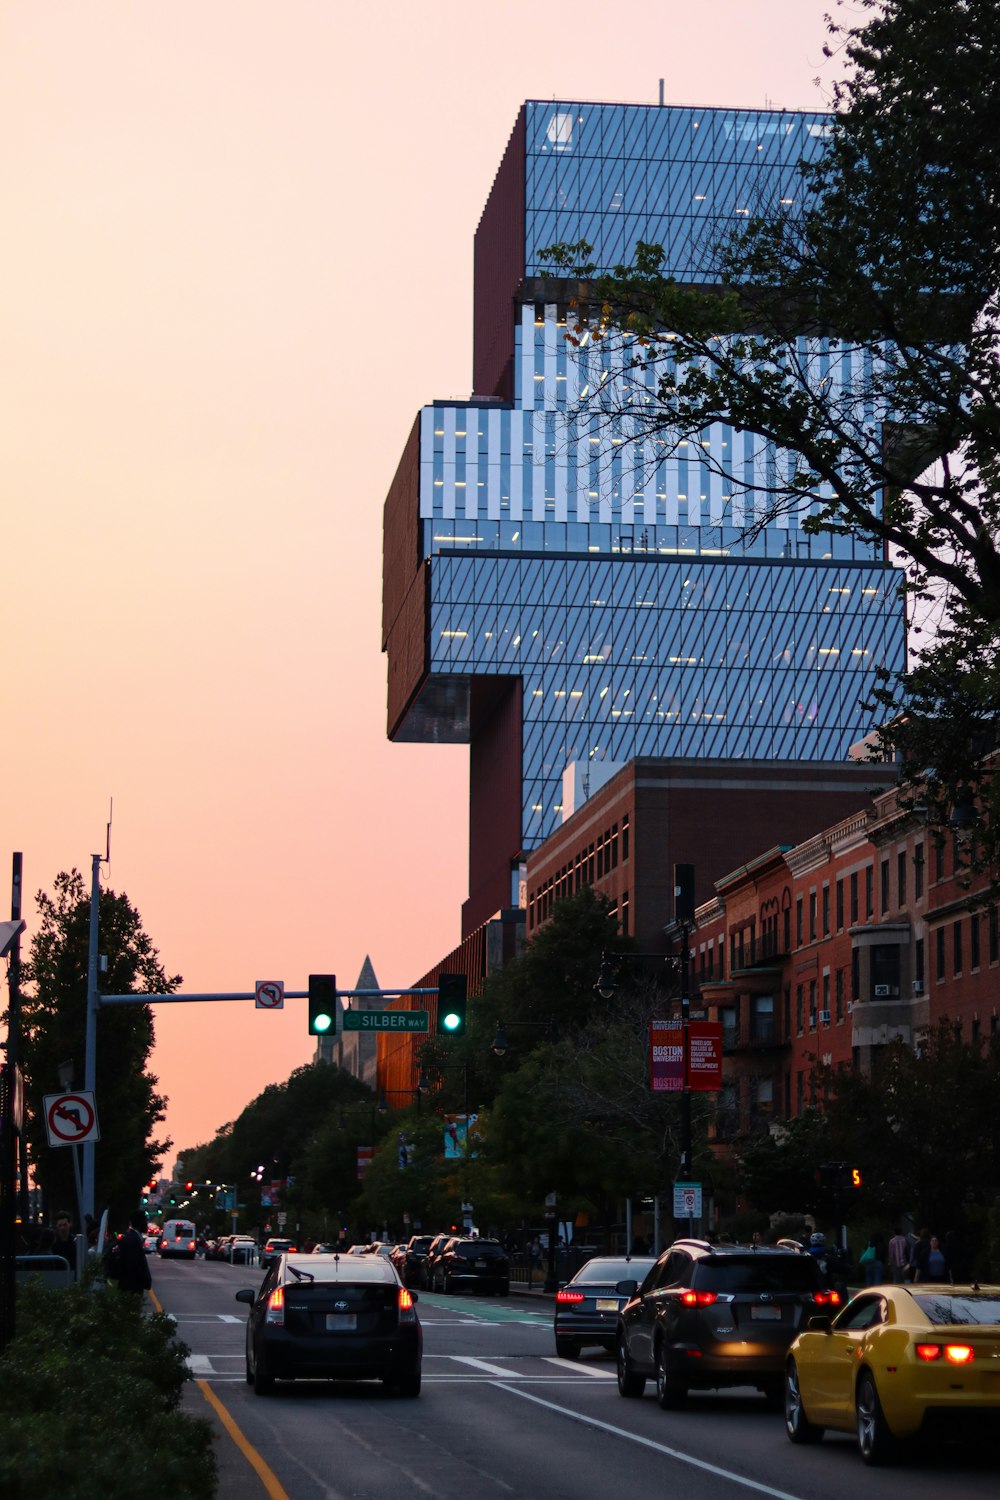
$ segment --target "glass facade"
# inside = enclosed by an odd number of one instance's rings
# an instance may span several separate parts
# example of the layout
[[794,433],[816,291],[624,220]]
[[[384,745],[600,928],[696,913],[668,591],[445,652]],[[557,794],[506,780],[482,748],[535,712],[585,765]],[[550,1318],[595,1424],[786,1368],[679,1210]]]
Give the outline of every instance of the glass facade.
[[[670,441],[643,417],[643,400],[620,401],[624,381],[635,383],[627,346],[568,340],[562,307],[526,301],[515,312],[514,402],[435,403],[420,414],[420,555],[429,561],[428,681],[409,737],[454,738],[463,698],[458,686],[479,677],[520,677],[522,685],[522,834],[525,853],[538,846],[560,823],[566,766],[656,756],[838,761],[873,725],[860,705],[873,691],[876,667],[903,668],[904,620],[897,575],[872,548],[851,538],[803,529],[822,495],[773,517],[768,502],[792,458],[720,422],[688,442]],[[525,265],[528,277],[547,274],[537,252],[558,240],[589,239],[601,266],[625,258],[640,237],[665,244],[669,269],[684,279],[700,278],[707,241],[748,209],[795,196],[797,161],[820,149],[827,124],[822,115],[534,103],[527,107]],[[791,355],[849,398],[855,384],[851,351],[803,340]],[[435,731],[433,703],[454,716],[450,736]]]

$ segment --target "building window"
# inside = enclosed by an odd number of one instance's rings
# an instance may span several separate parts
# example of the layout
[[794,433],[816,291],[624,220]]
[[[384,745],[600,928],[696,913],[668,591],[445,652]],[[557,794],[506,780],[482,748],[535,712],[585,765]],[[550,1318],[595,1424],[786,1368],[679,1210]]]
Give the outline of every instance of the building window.
[[815,1030],[817,1023],[816,1003],[817,997],[817,981],[814,979],[809,981],[809,1024],[811,1030]]
[[796,898],[796,946],[801,948],[803,941],[803,898],[800,896]]
[[881,899],[881,911],[883,915],[889,910],[890,900],[890,867],[888,858],[881,860],[880,869]]
[[838,931],[842,930],[844,926],[844,892],[842,879],[837,879],[836,884],[836,926]]
[[791,1035],[791,985],[786,985],[784,989],[783,1004],[783,1015],[784,1029],[783,1033],[786,1038]]
[[836,972],[835,994],[836,1014],[835,1018],[838,1023],[842,1023],[844,1016],[844,970],[839,968]]
[[953,973],[957,975],[961,974],[963,969],[963,950],[962,927],[961,918],[953,923]]
[[858,923],[859,911],[859,899],[858,874],[855,872],[850,875],[850,921],[852,925]]
[[917,901],[923,898],[924,872],[924,847],[922,842],[915,844],[914,853],[914,896]]
[[906,900],[906,889],[907,879],[906,874],[907,864],[906,851],[902,850],[897,853],[897,905],[901,908],[905,906]]
[[856,947],[852,949],[851,962],[851,972],[852,998],[856,1003],[860,998],[860,950]]
[[825,1019],[825,1024],[829,1024],[830,1020],[830,974],[828,970],[823,973],[822,986],[823,995],[822,1002],[822,1009]]
[[874,944],[870,950],[870,977],[873,988],[873,998],[886,998],[885,991],[890,995],[897,995],[899,991],[901,948],[895,944]]
[[944,848],[943,844],[935,843],[934,850],[934,880],[939,881],[944,878]]
[[945,977],[945,931],[943,926],[938,928],[935,935],[936,939],[936,978],[940,983]]
[[865,867],[865,906],[866,916],[869,920],[874,914],[874,869],[872,863]]
[[817,895],[814,889],[809,895],[809,933],[810,941],[815,942],[817,935]]
[[786,906],[783,913],[784,952],[789,952],[791,947],[791,908]]
[[980,1022],[978,1016],[972,1018],[971,1025],[971,1043],[979,1043],[981,1032]]
[[801,984],[796,987],[796,1029],[799,1034],[803,1032],[803,987]]
[[621,831],[622,849],[621,857],[623,862],[627,861],[629,857],[629,846],[630,824],[628,815],[623,815]]
[[628,937],[630,934],[630,917],[629,894],[626,890],[621,896],[620,911],[621,928],[623,936]]
[[923,937],[915,940],[914,951],[914,968],[915,968],[914,979],[922,990],[925,976],[924,943]]
[[754,997],[752,1001],[751,1023],[752,1027],[752,1039],[758,1042],[769,1043],[775,1040],[774,1019],[774,1001],[772,995]]
[[970,915],[970,968],[974,970],[979,969],[981,960],[980,947],[980,918],[978,912]]

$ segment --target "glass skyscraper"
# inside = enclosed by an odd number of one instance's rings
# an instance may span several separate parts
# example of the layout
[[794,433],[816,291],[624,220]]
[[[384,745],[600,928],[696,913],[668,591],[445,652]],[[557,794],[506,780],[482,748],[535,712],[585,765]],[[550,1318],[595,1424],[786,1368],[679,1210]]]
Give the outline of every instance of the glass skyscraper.
[[[568,341],[572,285],[556,277],[541,252],[555,242],[589,241],[598,270],[628,259],[638,239],[663,244],[667,272],[694,285],[711,280],[711,246],[721,232],[762,206],[792,202],[802,187],[795,165],[822,150],[826,117],[801,113],[529,102],[520,114],[476,236],[474,396],[467,402],[435,403],[420,412],[386,504],[384,642],[389,655],[389,733],[396,740],[468,741],[472,747],[470,925],[510,902],[510,870],[561,822],[564,772],[625,763],[638,756],[836,762],[873,726],[863,707],[879,667],[902,668],[905,630],[898,575],[870,545],[802,528],[810,506],[770,517],[766,495],[790,457],[720,423],[680,447],[604,396],[622,382],[629,349],[582,335]],[[804,340],[796,353],[822,379],[849,388],[851,354]]]

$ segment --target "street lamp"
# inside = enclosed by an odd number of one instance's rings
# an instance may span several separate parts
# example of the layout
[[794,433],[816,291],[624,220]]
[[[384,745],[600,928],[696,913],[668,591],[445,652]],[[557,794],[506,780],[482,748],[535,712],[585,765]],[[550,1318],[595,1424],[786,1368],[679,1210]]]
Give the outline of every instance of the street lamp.
[[627,958],[656,959],[666,963],[679,964],[681,994],[680,998],[683,1052],[683,1084],[681,1092],[681,1151],[679,1179],[684,1182],[690,1177],[692,1152],[691,1127],[691,1102],[689,1068],[690,1048],[690,974],[689,929],[694,920],[694,866],[687,864],[674,864],[674,917],[664,930],[668,939],[679,941],[679,953],[669,954],[616,953],[606,950],[602,952],[601,968],[593,990],[603,1000],[612,1000],[617,988],[617,976],[613,961],[620,962]]
[[[504,1056],[511,1046],[507,1038],[502,1020],[498,1020],[496,1032],[491,1047],[492,1052],[498,1057]],[[537,1022],[527,1021],[516,1021],[507,1024],[513,1027],[526,1027],[544,1030],[547,1037],[551,1037],[552,1029],[552,1019]]]

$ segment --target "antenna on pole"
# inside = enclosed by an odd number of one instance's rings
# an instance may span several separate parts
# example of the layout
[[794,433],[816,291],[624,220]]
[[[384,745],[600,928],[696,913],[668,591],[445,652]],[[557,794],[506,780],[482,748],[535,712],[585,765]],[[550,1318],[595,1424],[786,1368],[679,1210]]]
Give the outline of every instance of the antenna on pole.
[[106,828],[106,850],[105,863],[110,865],[110,839],[113,816],[113,797],[109,799],[109,816]]

